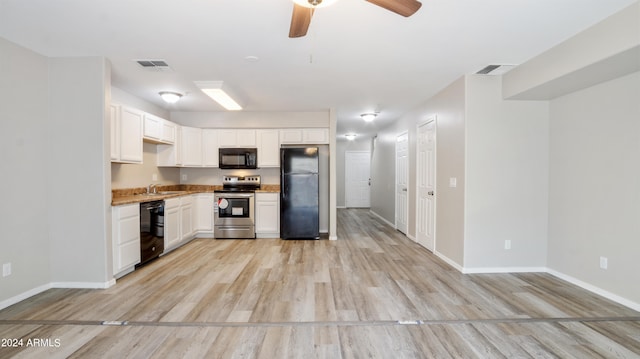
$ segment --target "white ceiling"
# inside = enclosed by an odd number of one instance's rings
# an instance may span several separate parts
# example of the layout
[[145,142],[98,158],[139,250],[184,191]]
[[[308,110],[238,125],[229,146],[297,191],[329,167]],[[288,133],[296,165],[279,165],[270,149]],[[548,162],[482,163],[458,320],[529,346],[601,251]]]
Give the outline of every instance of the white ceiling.
[[[423,7],[411,18],[404,18],[363,0],[341,0],[334,5],[315,11],[307,37],[290,39],[288,33],[292,8],[291,0],[191,0],[173,1],[139,0],[0,0],[0,36],[47,56],[105,56],[112,62],[113,85],[171,111],[224,111],[197,89],[192,81],[221,80],[238,96],[246,111],[314,111],[335,108],[338,119],[338,134],[353,132],[372,134],[425,100],[462,75],[475,72],[489,64],[519,64],[605,18],[637,0],[422,0]],[[139,67],[133,59],[164,59],[172,68],[172,72],[152,72]],[[175,91],[187,94],[175,105],[165,105],[158,96],[158,91]],[[364,124],[358,114],[375,110],[381,113],[373,124]],[[254,63],[244,59],[254,55],[260,59]]]

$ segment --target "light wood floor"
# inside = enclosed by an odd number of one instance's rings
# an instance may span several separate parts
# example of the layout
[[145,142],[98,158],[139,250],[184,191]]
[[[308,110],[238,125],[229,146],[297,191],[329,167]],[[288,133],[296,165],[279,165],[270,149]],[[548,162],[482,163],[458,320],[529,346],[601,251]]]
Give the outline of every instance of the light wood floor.
[[[426,250],[384,224],[364,210],[339,210],[338,241],[228,240],[198,239],[121,279],[111,288],[104,290],[52,289],[0,311],[0,338],[24,339],[22,348],[0,348],[0,357],[57,358],[374,358],[640,358],[640,314],[547,274],[517,274],[463,275]],[[28,339],[49,339],[51,347],[27,347]]]

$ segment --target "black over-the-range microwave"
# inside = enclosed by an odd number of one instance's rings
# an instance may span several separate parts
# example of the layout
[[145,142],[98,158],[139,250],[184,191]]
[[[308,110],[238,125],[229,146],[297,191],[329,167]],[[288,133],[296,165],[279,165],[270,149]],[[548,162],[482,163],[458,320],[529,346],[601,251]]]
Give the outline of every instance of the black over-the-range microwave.
[[257,169],[257,148],[219,148],[219,168],[224,169]]

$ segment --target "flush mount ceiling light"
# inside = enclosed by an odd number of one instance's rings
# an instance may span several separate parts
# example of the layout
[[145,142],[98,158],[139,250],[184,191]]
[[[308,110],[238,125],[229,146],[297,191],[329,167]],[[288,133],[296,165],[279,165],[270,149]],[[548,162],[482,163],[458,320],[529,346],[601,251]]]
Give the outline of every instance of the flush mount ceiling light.
[[375,113],[364,113],[359,116],[366,122],[370,122],[374,120],[377,116],[379,114]]
[[294,3],[301,6],[309,8],[316,8],[325,7],[331,5],[337,1],[338,0],[293,0]]
[[182,94],[176,92],[172,92],[164,91],[163,92],[159,92],[159,94],[164,101],[170,104],[176,103],[182,96]]
[[357,135],[355,134],[346,134],[345,137],[346,139],[351,141],[355,139]]
[[232,111],[242,110],[242,107],[229,95],[228,90],[224,85],[223,81],[196,81],[195,83],[203,92],[214,100],[226,109]]

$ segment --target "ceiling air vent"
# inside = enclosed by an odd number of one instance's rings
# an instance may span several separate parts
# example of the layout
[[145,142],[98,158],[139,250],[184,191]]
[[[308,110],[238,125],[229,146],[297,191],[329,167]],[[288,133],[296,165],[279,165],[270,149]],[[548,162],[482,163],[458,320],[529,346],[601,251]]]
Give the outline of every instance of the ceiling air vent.
[[482,69],[477,72],[476,73],[476,74],[487,75],[501,75],[507,72],[516,66],[514,65],[488,65]]
[[164,60],[158,59],[144,59],[142,60],[133,60],[135,61],[142,67],[147,70],[154,71],[172,71],[172,70],[169,66]]

